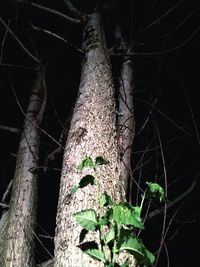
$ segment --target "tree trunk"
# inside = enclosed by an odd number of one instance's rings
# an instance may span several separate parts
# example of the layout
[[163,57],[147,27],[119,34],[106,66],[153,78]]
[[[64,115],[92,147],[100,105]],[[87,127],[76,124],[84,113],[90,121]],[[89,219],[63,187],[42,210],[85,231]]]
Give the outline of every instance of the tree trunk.
[[[119,93],[119,108],[118,113],[119,111],[118,124],[118,132],[119,136],[118,141],[120,154],[121,164],[121,176],[124,186],[125,192],[131,191],[131,180],[129,181],[131,170],[131,164],[130,160],[131,154],[131,146],[133,141],[134,135],[134,128],[135,124],[133,112],[133,104],[132,89],[133,69],[132,62],[130,58],[125,58],[122,65],[120,82]],[[129,196],[129,201],[132,198]]]
[[[133,64],[131,56],[124,56],[122,62],[121,71],[119,79],[119,84],[118,107],[118,118],[117,122],[118,128],[118,143],[120,155],[121,167],[120,169],[121,173],[120,175],[124,185],[124,188],[127,194],[127,198],[131,201],[131,197],[129,192],[131,192],[132,186],[132,179],[129,179],[131,175],[131,164],[130,160],[131,154],[131,148],[135,132],[134,108],[133,101]],[[116,39],[120,44],[120,46],[123,52],[126,53],[128,49],[128,45],[126,41],[122,35],[121,27],[117,23],[115,30],[115,35]]]
[[[100,14],[94,13],[87,16],[85,23],[84,31],[83,48],[86,52],[82,67],[82,71],[78,97],[75,106],[64,154],[60,188],[55,239],[55,267],[79,267],[102,266],[102,264],[93,260],[78,248],[81,228],[75,221],[71,214],[79,211],[92,208],[96,208],[96,198],[97,192],[95,186],[90,185],[81,189],[71,197],[70,193],[72,188],[77,185],[82,177],[87,174],[91,174],[96,175],[90,169],[86,168],[82,174],[77,171],[77,166],[86,156],[90,156],[94,161],[96,157],[101,156],[109,160],[109,164],[100,166],[97,174],[100,182],[100,193],[106,191],[111,195],[114,200],[124,200],[125,195],[122,184],[119,178],[120,169],[116,133],[116,120],[115,97],[110,65],[106,52],[103,29]],[[92,233],[86,235],[84,241],[96,240],[97,236]]]
[[12,191],[10,205],[8,213],[8,216],[4,225],[4,232],[0,235],[2,248],[0,258],[0,267],[30,267],[34,266],[34,234],[37,194],[37,175],[35,171],[38,161],[39,137],[39,125],[43,117],[43,114],[46,102],[46,88],[43,69],[41,69],[33,87],[33,88],[24,123],[24,129],[22,133],[18,151],[18,154],[15,173],[13,181]]

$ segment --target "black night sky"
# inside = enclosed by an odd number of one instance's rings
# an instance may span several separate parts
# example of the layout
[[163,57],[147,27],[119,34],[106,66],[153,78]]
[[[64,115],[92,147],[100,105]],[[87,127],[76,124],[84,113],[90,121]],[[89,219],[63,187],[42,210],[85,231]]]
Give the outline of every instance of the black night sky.
[[[199,181],[200,173],[200,132],[199,95],[200,81],[199,76],[200,48],[200,4],[196,1],[143,1],[119,1],[118,19],[129,41],[132,33],[134,72],[134,97],[136,128],[136,134],[133,146],[132,164],[135,179],[144,185],[144,180],[156,180],[164,185],[164,181],[161,158],[156,154],[159,150],[154,148],[160,144],[154,141],[156,126],[159,131],[163,147],[168,181],[168,198],[173,200],[185,193],[187,195],[169,209],[166,226],[166,248],[163,248],[157,267],[197,266],[199,249],[198,251],[200,216],[200,185]],[[48,101],[46,114],[42,126],[54,139],[59,140],[63,125],[70,114],[78,89],[80,76],[82,55],[75,47],[81,47],[81,26],[73,24],[54,14],[33,7],[27,3],[19,4],[6,0],[0,2],[0,16],[27,48],[34,52],[32,43],[37,47],[40,56],[44,58],[47,68]],[[22,110],[26,110],[32,83],[36,75],[35,64],[0,22],[0,83],[1,87],[0,100],[0,126],[7,126],[22,129],[24,117]],[[41,237],[44,235],[54,236],[55,220],[59,186],[60,171],[62,164],[62,154],[59,154],[50,164],[48,171],[39,173],[39,198],[37,232],[42,244],[37,239],[37,256],[38,262],[48,260],[53,253],[53,240]],[[6,130],[0,129],[0,201],[14,173],[19,136]],[[158,248],[162,226],[163,216],[159,215],[147,220],[144,241],[149,250],[156,252]],[[104,18],[108,48],[113,48],[114,15],[112,7],[108,4],[104,14]],[[46,156],[56,148],[56,144],[43,133],[41,139],[41,166]],[[69,15],[70,13],[62,1],[38,1],[34,2]],[[33,30],[31,23],[38,27],[46,29],[63,37],[67,42],[65,43],[43,32]],[[115,82],[119,72],[120,57],[112,55],[113,77]],[[144,168],[137,168],[142,154],[146,148],[148,150],[143,159]],[[143,129],[146,120],[146,125]]]

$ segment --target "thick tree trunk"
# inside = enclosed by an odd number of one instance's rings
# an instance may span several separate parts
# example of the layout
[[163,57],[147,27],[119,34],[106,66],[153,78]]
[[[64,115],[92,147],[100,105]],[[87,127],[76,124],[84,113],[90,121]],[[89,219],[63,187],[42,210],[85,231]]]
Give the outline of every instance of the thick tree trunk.
[[1,244],[2,248],[0,258],[0,267],[29,267],[34,266],[34,238],[35,216],[36,210],[37,188],[37,175],[34,170],[37,166],[38,160],[39,136],[39,125],[42,119],[46,101],[46,88],[43,70],[41,69],[34,85],[27,111],[24,123],[24,129],[22,133],[18,151],[18,154],[15,173],[13,183],[10,205],[3,232],[0,237],[1,239]]
[[[72,188],[77,185],[82,177],[87,174],[91,174],[96,175],[89,169],[85,169],[84,173],[80,173],[76,170],[78,165],[86,156],[90,156],[94,161],[97,156],[101,156],[109,160],[110,164],[100,166],[98,174],[100,185],[100,193],[106,191],[116,200],[124,200],[125,195],[122,184],[119,178],[119,159],[117,145],[116,130],[116,115],[114,90],[110,66],[106,52],[106,48],[104,40],[104,35],[102,27],[101,18],[97,12],[87,16],[84,29],[84,36],[83,47],[86,52],[82,67],[82,71],[78,98],[74,110],[65,150],[64,155],[61,179],[57,218],[57,224],[55,236],[55,267],[79,267],[102,266],[102,264],[93,260],[82,252],[78,247],[81,228],[75,221],[71,214],[79,211],[91,208],[96,208],[96,198],[97,192],[95,186],[90,185],[81,189],[72,197],[70,194]],[[87,234],[84,241],[93,240],[98,237],[93,234]]]

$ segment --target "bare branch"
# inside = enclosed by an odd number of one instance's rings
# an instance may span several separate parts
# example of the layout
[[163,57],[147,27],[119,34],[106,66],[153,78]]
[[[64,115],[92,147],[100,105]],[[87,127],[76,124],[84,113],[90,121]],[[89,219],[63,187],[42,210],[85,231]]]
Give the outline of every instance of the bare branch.
[[[195,179],[189,188],[184,192],[172,201],[167,205],[167,209],[171,208],[173,206],[177,203],[181,201],[187,197],[190,193],[192,193],[196,185],[196,179]],[[163,206],[162,208],[157,209],[148,214],[147,219],[151,219],[156,216],[163,212],[163,208],[164,210]]]
[[45,235],[41,234],[37,235],[42,238],[54,240],[54,236]]
[[65,39],[59,35],[57,35],[57,34],[43,28],[38,27],[34,25],[30,22],[31,25],[34,30],[43,32],[49,35],[58,39],[59,40],[60,40],[76,50],[83,54],[83,50],[82,50]]
[[[54,138],[50,135],[35,122],[32,122],[35,126],[39,128],[42,132],[52,140],[59,146],[63,149],[65,148]],[[12,90],[18,105],[22,113],[25,117],[27,117],[25,112],[23,110],[17,97],[16,93],[12,84],[13,83],[10,83]]]
[[8,204],[0,203],[0,207],[5,208],[9,208],[9,205]]
[[7,131],[9,131],[11,133],[20,134],[21,132],[21,130],[17,128],[7,126],[1,125],[0,124],[0,129]]
[[26,70],[31,71],[37,71],[40,69],[36,68],[27,66],[19,65],[12,64],[6,63],[0,63],[0,66],[5,67],[13,68]]
[[191,133],[187,131],[182,127],[179,125],[173,120],[165,114],[158,108],[155,106],[155,102],[152,104],[147,101],[146,100],[135,97],[136,100],[140,100],[139,101],[151,106],[153,106],[154,110],[161,114],[161,115],[176,127],[178,127],[176,128],[188,135],[196,139]]
[[[33,229],[33,233],[35,237],[40,244],[43,248],[48,254],[52,259],[53,257],[53,256],[44,245],[40,239],[37,235]],[[48,266],[48,265],[47,264],[47,266]]]
[[160,21],[170,14],[170,13],[178,7],[180,6],[180,4],[184,1],[182,0],[181,0],[171,8],[157,19],[150,24],[146,27],[141,30],[140,33],[143,33],[144,32],[153,26],[158,23],[160,23]]
[[115,53],[111,50],[109,50],[109,55],[112,56],[125,56],[142,55],[146,56],[153,55],[160,55],[173,52],[183,47],[191,41],[194,37],[200,30],[200,26],[195,30],[182,42],[176,46],[161,51],[151,52],[133,52],[119,53]]
[[32,58],[35,62],[39,63],[39,59],[32,54],[24,45],[20,40],[10,28],[8,25],[8,23],[7,25],[1,17],[0,16],[0,21],[2,25],[6,28],[11,35],[17,42],[20,46],[26,53],[28,56]]
[[176,26],[175,25],[173,29],[168,32],[165,33],[159,37],[152,39],[148,41],[144,41],[144,42],[137,44],[140,45],[145,45],[149,43],[152,43],[156,41],[161,40],[167,37],[176,31],[184,25],[193,15],[199,11],[200,7],[200,4],[198,7],[193,10],[193,12],[192,12],[186,17],[178,24]]
[[[163,219],[162,232],[158,252],[155,263],[155,267],[157,266],[158,260],[162,249],[164,244],[165,244],[165,237],[166,227],[167,209],[167,204],[166,202],[163,209],[164,213]],[[156,130],[160,147],[161,156],[163,165],[164,180],[165,188],[165,193],[167,197],[167,190],[168,186],[167,175],[166,169],[165,158],[164,156],[162,143],[160,133],[156,123],[154,123],[155,125]]]
[[34,7],[48,12],[52,14],[56,15],[65,19],[76,24],[80,24],[81,23],[81,19],[77,18],[74,18],[66,15],[58,11],[51,8],[46,7],[30,1],[16,0],[14,1],[18,3],[23,3],[28,4]]
[[2,42],[1,48],[0,59],[0,64],[2,62],[3,56],[3,50],[5,42],[7,35],[10,22],[10,18],[6,27],[6,29]]
[[7,187],[7,188],[4,194],[3,195],[1,202],[2,205],[4,205],[6,198],[11,190],[12,184],[13,184],[13,180],[11,180]]
[[198,127],[195,116],[193,111],[191,102],[187,91],[186,92],[186,88],[185,91],[184,89],[187,100],[191,116],[194,127],[196,133],[197,139],[197,141],[200,147],[200,135]]
[[67,0],[62,0],[69,10],[70,12],[76,16],[81,17],[81,14],[79,10],[73,5],[71,1]]
[[53,267],[54,263],[53,259],[49,259],[51,260],[48,260],[44,262],[37,265],[37,267]]

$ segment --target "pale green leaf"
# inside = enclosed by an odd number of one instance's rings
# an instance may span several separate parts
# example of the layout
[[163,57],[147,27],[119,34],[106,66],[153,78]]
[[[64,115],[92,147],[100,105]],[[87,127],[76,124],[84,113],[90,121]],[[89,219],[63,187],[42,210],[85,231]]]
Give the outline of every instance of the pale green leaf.
[[90,249],[84,250],[84,254],[85,253],[94,259],[96,259],[96,260],[104,262],[105,260],[105,258],[103,252],[101,250],[94,248],[95,249]]
[[146,192],[145,196],[150,199],[157,199],[161,202],[166,202],[168,201],[166,197],[164,189],[159,185],[160,184],[150,182],[146,182],[147,186]]
[[140,263],[145,264],[148,266],[152,266],[155,259],[155,257],[152,253],[148,251],[142,242],[139,238],[130,236],[126,236],[123,241],[120,245],[119,250],[126,250],[128,251],[135,256],[137,260],[139,260]]
[[76,218],[75,219],[82,227],[83,228],[87,230],[95,231],[96,230],[97,222],[97,216],[95,211],[91,209],[89,209],[87,210],[81,211],[74,214],[72,215]]
[[107,205],[111,205],[113,203],[111,198],[107,193],[105,190],[104,194],[103,192],[99,199],[99,203],[100,207],[107,206]]
[[112,228],[105,234],[104,238],[105,244],[107,244],[111,241],[115,239],[115,233],[114,228]]
[[113,211],[113,215],[112,213],[113,219],[118,225],[126,224],[127,219],[129,218],[131,214],[131,210],[123,203],[118,203],[120,204],[113,205],[112,209]]
[[132,225],[136,228],[143,229],[144,229],[144,225],[140,216],[141,212],[141,208],[136,206],[137,207],[134,207],[129,218],[127,220],[127,224]]
[[128,260],[121,265],[119,266],[122,267],[129,267]]

